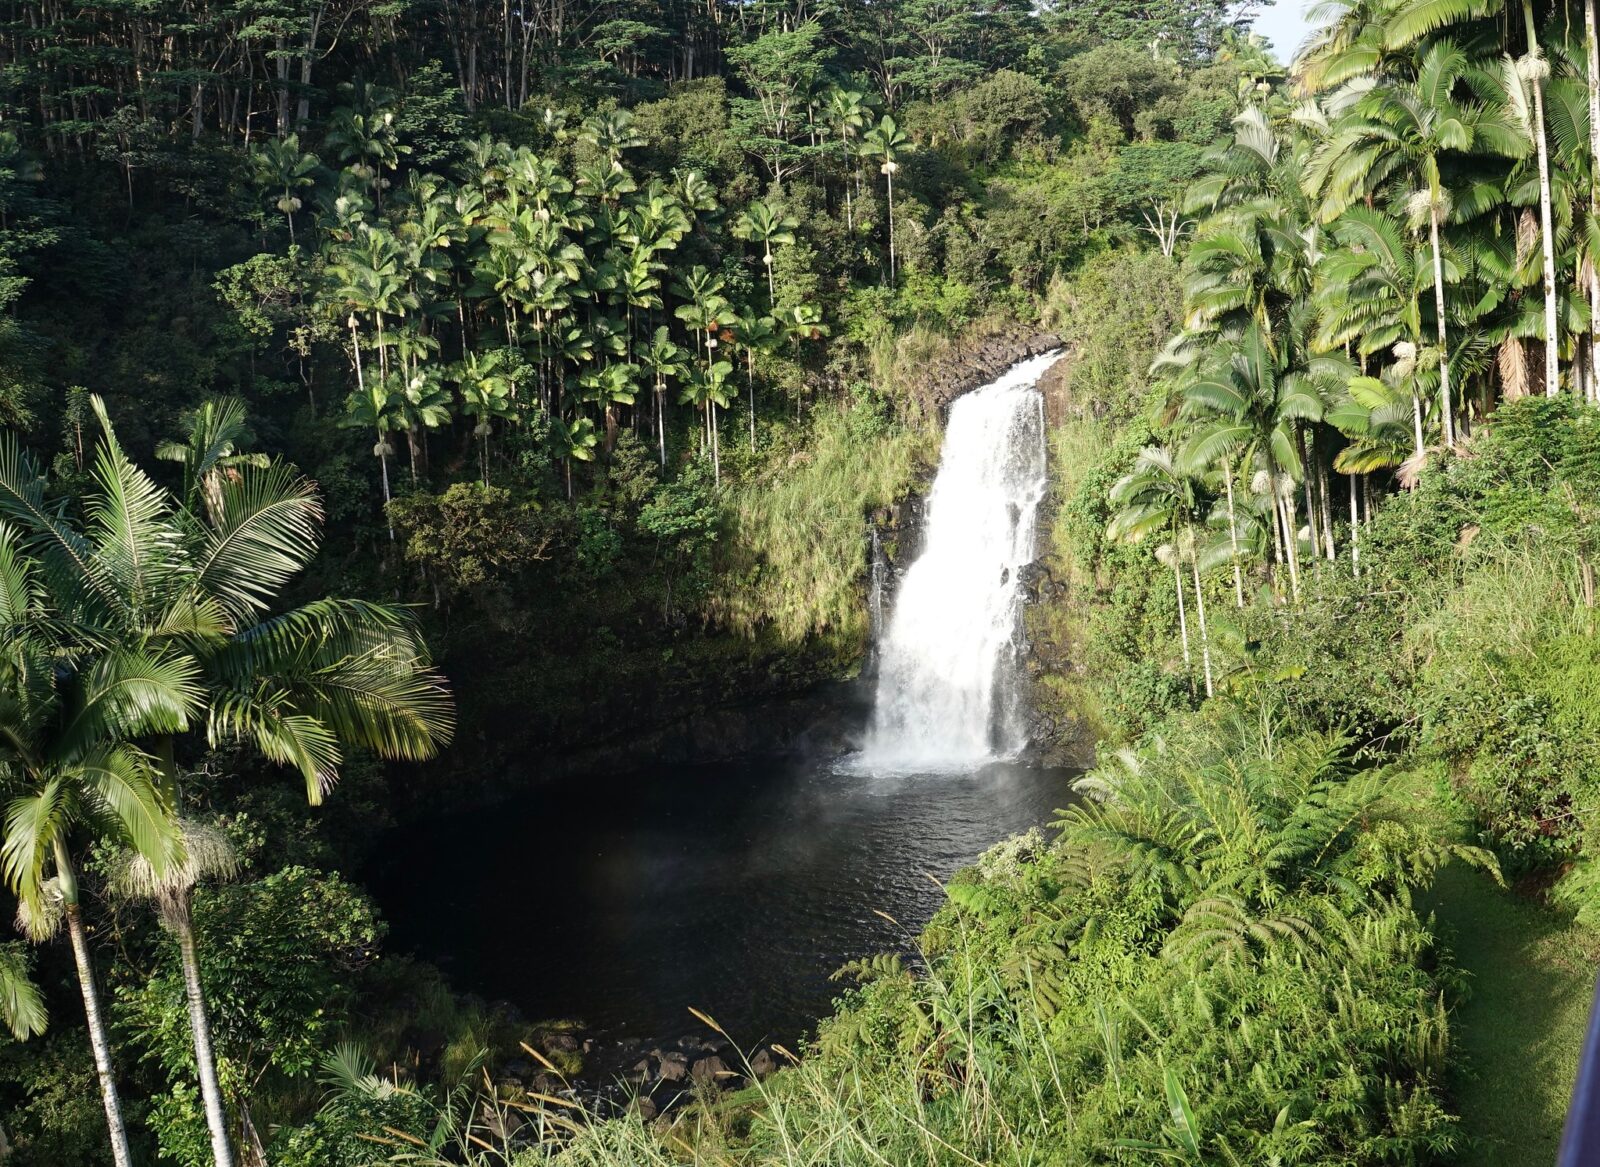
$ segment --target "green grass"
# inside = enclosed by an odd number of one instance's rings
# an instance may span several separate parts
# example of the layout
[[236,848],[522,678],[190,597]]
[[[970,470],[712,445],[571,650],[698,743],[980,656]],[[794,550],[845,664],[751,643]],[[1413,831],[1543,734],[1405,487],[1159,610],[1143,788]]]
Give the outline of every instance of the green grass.
[[1488,876],[1457,863],[1444,871],[1424,903],[1435,915],[1460,967],[1470,976],[1470,995],[1457,1011],[1453,1035],[1460,1057],[1449,1084],[1469,1142],[1459,1161],[1466,1167],[1544,1167],[1555,1162],[1564,1118],[1584,1039],[1600,944],[1596,937],[1530,898],[1497,887]]
[[721,552],[722,575],[710,607],[714,618],[724,626],[750,636],[766,625],[791,644],[823,632],[847,637],[864,635],[866,615],[861,589],[866,562],[869,512],[900,500],[910,490],[933,447],[933,431],[891,420],[876,402],[864,398],[852,403],[828,403],[817,406],[805,431],[792,434],[792,445],[773,450],[761,470],[729,489],[726,502],[731,518],[729,537]]

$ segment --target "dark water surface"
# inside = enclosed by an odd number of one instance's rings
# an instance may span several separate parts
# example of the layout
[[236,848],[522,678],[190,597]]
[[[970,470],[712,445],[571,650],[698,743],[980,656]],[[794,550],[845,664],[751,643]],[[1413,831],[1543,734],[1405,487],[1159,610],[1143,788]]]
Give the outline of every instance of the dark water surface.
[[531,1019],[577,1018],[598,1035],[664,1039],[700,1030],[687,1008],[692,1005],[714,1016],[741,1045],[771,1039],[794,1041],[824,1015],[838,990],[827,975],[848,959],[907,946],[905,933],[874,913],[884,911],[912,931],[924,924],[942,899],[936,885],[991,844],[1049,819],[1067,800],[1071,773],[998,763],[970,773],[876,776],[842,773],[830,765],[788,759],[697,767],[668,767],[535,789],[516,803],[431,820],[401,832],[382,849],[388,860],[369,879],[392,927],[391,945],[440,964],[457,988],[515,1004]]

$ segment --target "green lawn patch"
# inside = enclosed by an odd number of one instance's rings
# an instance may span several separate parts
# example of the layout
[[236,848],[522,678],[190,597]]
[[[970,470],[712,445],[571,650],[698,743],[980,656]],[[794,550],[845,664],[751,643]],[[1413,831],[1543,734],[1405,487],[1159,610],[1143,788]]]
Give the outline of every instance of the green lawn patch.
[[1497,887],[1487,875],[1456,863],[1441,873],[1424,906],[1435,913],[1444,938],[1469,978],[1470,995],[1456,1012],[1454,1038],[1460,1057],[1449,1082],[1469,1143],[1458,1160],[1467,1167],[1544,1167],[1555,1162],[1563,1123],[1583,1043],[1600,949],[1600,939],[1535,901]]

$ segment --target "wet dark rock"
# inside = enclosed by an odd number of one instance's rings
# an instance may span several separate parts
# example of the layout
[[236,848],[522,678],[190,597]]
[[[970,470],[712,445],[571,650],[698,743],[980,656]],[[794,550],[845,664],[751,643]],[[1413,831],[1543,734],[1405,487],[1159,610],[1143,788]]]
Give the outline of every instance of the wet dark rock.
[[714,1054],[695,1061],[690,1069],[690,1077],[696,1083],[709,1083],[716,1084],[728,1076],[728,1067],[721,1057]]
[[762,1048],[755,1053],[750,1062],[750,1069],[757,1079],[764,1079],[774,1073],[778,1067],[776,1060],[768,1049]]
[[919,380],[918,393],[925,406],[938,410],[942,416],[956,397],[993,381],[1017,362],[1063,347],[1062,338],[1052,333],[1016,329],[986,335],[955,344],[946,354],[931,364]]

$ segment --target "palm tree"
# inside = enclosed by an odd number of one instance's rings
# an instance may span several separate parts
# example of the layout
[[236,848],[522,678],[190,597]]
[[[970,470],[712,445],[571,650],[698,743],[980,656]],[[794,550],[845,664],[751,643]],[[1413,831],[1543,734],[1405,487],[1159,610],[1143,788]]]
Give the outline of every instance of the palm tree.
[[880,172],[885,175],[887,187],[889,260],[889,276],[892,285],[897,279],[895,242],[893,183],[894,176],[899,167],[898,157],[913,147],[910,138],[898,125],[893,116],[887,114],[865,134],[862,151],[866,156],[881,158]]
[[[12,796],[5,813],[0,872],[19,902],[19,920],[33,940],[45,940],[64,924],[71,942],[114,1159],[119,1167],[131,1164],[106,1028],[81,909],[74,842],[85,834],[123,844],[145,856],[154,870],[163,870],[179,856],[182,843],[172,826],[170,798],[150,757],[126,743],[146,734],[182,732],[200,712],[199,670],[192,661],[167,645],[119,643],[106,634],[107,625],[128,617],[130,604],[149,604],[180,569],[170,545],[146,541],[161,500],[155,485],[129,470],[116,447],[102,447],[91,474],[97,489],[85,532],[70,527],[46,500],[43,473],[9,433],[0,436],[0,618],[10,630],[0,656],[0,776]],[[193,606],[152,604],[171,636],[204,634],[212,615]]]
[[1170,538],[1157,552],[1157,559],[1173,570],[1184,662],[1187,668],[1191,658],[1180,546],[1188,530],[1188,546],[1193,547],[1192,529],[1198,504],[1195,480],[1180,469],[1171,452],[1156,445],[1142,449],[1132,470],[1113,485],[1108,498],[1115,512],[1106,530],[1108,540],[1137,544],[1155,532],[1165,532]]
[[238,869],[237,856],[224,834],[212,825],[181,821],[182,859],[160,867],[152,863],[146,855],[135,853],[123,855],[111,878],[114,891],[127,898],[154,902],[162,924],[176,939],[184,979],[186,1005],[195,1048],[197,1070],[210,1133],[214,1167],[229,1167],[234,1161],[222,1091],[218,1077],[216,1053],[206,1007],[192,913],[192,894],[203,880],[234,877]]
[[619,108],[593,115],[584,122],[579,133],[580,139],[594,146],[604,154],[611,163],[618,163],[625,151],[646,144],[646,138],[633,128],[634,116],[629,110]]
[[775,305],[774,262],[773,245],[789,245],[795,242],[794,230],[800,225],[798,219],[772,207],[769,203],[757,200],[744,208],[732,226],[732,234],[738,239],[760,243],[763,248],[763,261],[769,286],[769,305]]
[[853,144],[870,117],[864,92],[835,86],[829,89],[826,98],[827,115],[839,140],[843,163],[847,218],[847,229],[853,237],[854,232],[853,217],[852,186],[859,168],[852,164],[856,153]]
[[1225,482],[1231,483],[1231,466],[1242,463],[1263,471],[1273,490],[1294,598],[1299,594],[1298,540],[1292,489],[1287,494],[1276,487],[1284,477],[1295,483],[1305,478],[1297,430],[1301,422],[1320,420],[1324,412],[1322,384],[1344,381],[1345,365],[1338,357],[1309,357],[1304,339],[1308,313],[1303,305],[1292,314],[1291,326],[1285,329],[1276,352],[1269,348],[1264,331],[1252,324],[1240,339],[1218,348],[1213,362],[1183,386],[1183,413],[1198,424],[1179,461],[1186,470],[1225,464]]
[[709,449],[713,459],[714,481],[720,486],[720,457],[716,411],[718,407],[727,408],[729,401],[725,386],[727,379],[732,374],[732,364],[724,360],[713,360],[702,366],[693,366],[680,392],[680,403],[697,405],[702,411],[704,418],[704,448]]
[[1486,149],[1510,155],[1518,149],[1505,125],[1476,108],[1458,103],[1452,93],[1469,68],[1467,56],[1450,41],[1438,40],[1427,48],[1413,81],[1375,85],[1362,94],[1334,124],[1330,134],[1316,149],[1306,175],[1306,190],[1320,199],[1320,218],[1331,222],[1356,200],[1381,193],[1393,177],[1402,176],[1410,194],[1402,199],[1413,224],[1427,224],[1432,258],[1442,424],[1446,447],[1456,444],[1447,322],[1445,257],[1440,233],[1450,212],[1450,200],[1443,183],[1441,161],[1447,153]]
[[[0,446],[0,514],[17,525],[40,558],[53,600],[103,645],[86,675],[65,736],[27,765],[39,774],[38,794],[8,814],[4,867],[32,919],[43,867],[42,848],[54,844],[56,878],[72,929],[77,896],[62,832],[79,808],[104,816],[101,803],[116,812],[124,842],[132,846],[130,886],[159,891],[163,914],[179,940],[213,1154],[218,1167],[231,1166],[232,1154],[188,917],[193,881],[223,865],[202,832],[187,833],[196,850],[188,853],[174,812],[179,774],[174,738],[203,716],[210,744],[246,742],[269,760],[299,770],[311,802],[318,803],[337,778],[345,745],[360,745],[384,757],[414,760],[432,756],[454,730],[449,698],[407,616],[391,608],[352,600],[323,599],[272,616],[280,591],[315,557],[323,511],[311,485],[282,463],[218,468],[242,432],[239,424],[193,455],[187,466],[188,498],[173,500],[124,456],[98,398],[93,401],[103,430],[93,492],[85,503],[89,531],[79,533],[43,505],[43,478],[7,435]],[[12,729],[0,725],[0,738],[19,751],[29,740],[25,718]],[[93,732],[110,741],[89,755],[78,741]],[[153,758],[125,744],[133,738],[154,738]],[[108,773],[122,783],[107,794]]]
[[506,373],[507,350],[491,350],[484,353],[468,352],[463,360],[451,367],[450,376],[460,388],[464,413],[477,419],[473,432],[480,442],[482,483],[488,486],[488,440],[493,431],[493,419],[509,419],[515,415],[510,398],[511,382]]
[[315,154],[301,152],[298,135],[292,133],[281,139],[270,139],[251,151],[258,182],[277,193],[273,205],[286,217],[291,245],[295,242],[294,215],[303,205],[297,192],[314,184],[321,163]]
[[775,349],[780,339],[777,321],[773,317],[760,315],[748,309],[736,315],[732,323],[732,334],[734,341],[744,352],[746,359],[747,381],[750,410],[749,439],[751,453],[755,452],[756,436],[756,406],[754,388],[754,378],[757,354],[770,352]]
[[1545,119],[1545,84],[1550,72],[1548,63],[1539,52],[1530,6],[1524,3],[1529,50],[1521,59],[1504,58],[1502,69],[1502,89],[1505,109],[1521,132],[1520,137],[1534,146],[1539,191],[1541,252],[1543,264],[1544,308],[1543,328],[1545,356],[1544,379],[1546,395],[1553,397],[1559,394],[1559,369],[1558,358],[1560,337],[1557,319],[1557,289],[1555,271],[1555,236],[1552,221],[1552,190]]
[[656,422],[661,467],[666,467],[666,448],[664,403],[666,386],[669,379],[679,379],[685,375],[689,366],[689,354],[670,339],[669,331],[664,325],[656,329],[650,344],[638,353],[638,359],[652,374],[657,407]]
[[[1413,357],[1427,346],[1420,303],[1428,282],[1428,258],[1407,247],[1393,218],[1366,206],[1348,208],[1333,226],[1340,247],[1328,251],[1320,265],[1316,300],[1320,318],[1314,344],[1322,351],[1334,351],[1351,344],[1364,357],[1405,346],[1413,370],[1417,363]],[[1421,372],[1410,377],[1414,434],[1413,455],[1420,463],[1425,453]],[[1460,273],[1452,260],[1440,262],[1443,272],[1454,280]]]
[[346,404],[346,414],[342,424],[348,427],[367,429],[377,434],[371,453],[380,460],[382,497],[389,540],[394,541],[394,531],[388,508],[392,499],[387,460],[394,452],[387,436],[403,426],[402,398],[387,377],[377,377],[350,395]]

